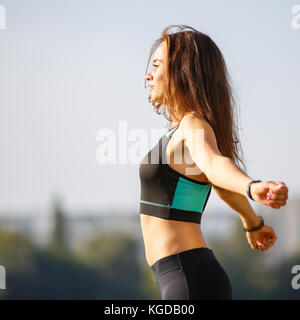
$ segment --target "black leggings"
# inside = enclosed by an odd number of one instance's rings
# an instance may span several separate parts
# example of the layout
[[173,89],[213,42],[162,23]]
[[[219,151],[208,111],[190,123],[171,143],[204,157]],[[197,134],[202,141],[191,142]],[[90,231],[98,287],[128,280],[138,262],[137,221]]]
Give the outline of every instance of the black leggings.
[[156,261],[151,267],[156,279],[156,283],[158,286],[162,300],[232,300],[232,289],[231,284],[226,272],[215,257],[212,250],[205,247],[195,248],[164,257]]

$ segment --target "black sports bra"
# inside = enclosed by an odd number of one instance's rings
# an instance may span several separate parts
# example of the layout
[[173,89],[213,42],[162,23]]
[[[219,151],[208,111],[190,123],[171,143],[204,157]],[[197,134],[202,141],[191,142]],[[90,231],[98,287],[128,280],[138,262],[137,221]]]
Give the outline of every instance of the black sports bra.
[[[140,214],[150,215],[165,219],[192,222],[200,224],[202,213],[203,213],[210,195],[212,185],[209,183],[201,182],[190,178],[178,172],[169,166],[165,158],[167,145],[172,135],[178,127],[178,124],[161,137],[158,142],[145,156],[141,162],[139,168],[139,173],[141,185],[140,206]],[[157,163],[153,162],[156,158],[157,157]]]

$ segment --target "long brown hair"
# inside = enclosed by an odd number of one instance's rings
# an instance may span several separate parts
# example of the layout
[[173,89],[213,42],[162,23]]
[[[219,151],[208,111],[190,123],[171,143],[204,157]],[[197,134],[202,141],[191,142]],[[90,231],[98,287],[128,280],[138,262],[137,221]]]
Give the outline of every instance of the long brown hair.
[[[220,152],[225,156],[231,158],[238,167],[242,170],[238,162],[242,164],[245,174],[247,170],[246,166],[239,154],[239,150],[243,153],[238,137],[237,116],[234,111],[236,104],[236,97],[231,85],[231,81],[224,58],[219,48],[209,36],[189,26],[183,25],[169,25],[161,32],[161,37],[154,42],[151,48],[145,74],[147,73],[150,60],[154,52],[161,43],[165,40],[167,49],[166,55],[165,74],[165,92],[162,104],[151,102],[151,96],[147,97],[153,106],[156,113],[161,114],[170,122],[172,120],[179,122],[186,113],[196,112],[208,122],[214,131]],[[169,32],[174,26],[180,30],[176,32]],[[171,117],[166,114],[166,105]]]

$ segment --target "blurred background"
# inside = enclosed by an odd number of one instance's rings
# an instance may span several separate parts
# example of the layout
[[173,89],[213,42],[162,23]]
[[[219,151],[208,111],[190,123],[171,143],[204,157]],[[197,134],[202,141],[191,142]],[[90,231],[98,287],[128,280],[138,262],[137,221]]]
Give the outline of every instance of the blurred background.
[[[168,24],[186,24],[209,35],[222,51],[238,97],[240,136],[249,174],[252,178],[285,182],[289,189],[289,199],[287,205],[278,210],[251,202],[252,206],[276,232],[278,240],[272,248],[264,252],[253,251],[248,244],[238,215],[212,192],[202,219],[202,229],[209,245],[228,273],[232,282],[234,299],[300,299],[300,290],[292,287],[293,265],[300,265],[300,209],[299,148],[299,82],[300,22],[293,9],[300,1],[255,1],[221,0],[176,2],[167,0],[157,1],[35,0],[0,0],[2,22],[0,30],[0,263],[6,269],[6,289],[0,289],[0,299],[160,299],[153,274],[146,262],[138,212],[140,192],[138,169],[139,163],[130,161],[102,164],[97,161],[97,151],[102,142],[96,139],[100,130],[109,129],[116,133],[120,146],[126,142],[128,149],[136,143],[128,134],[135,129],[166,129],[167,119],[155,113],[147,98],[149,93],[144,87],[144,79],[150,46]],[[123,140],[118,138],[120,121],[126,124],[127,131]]]

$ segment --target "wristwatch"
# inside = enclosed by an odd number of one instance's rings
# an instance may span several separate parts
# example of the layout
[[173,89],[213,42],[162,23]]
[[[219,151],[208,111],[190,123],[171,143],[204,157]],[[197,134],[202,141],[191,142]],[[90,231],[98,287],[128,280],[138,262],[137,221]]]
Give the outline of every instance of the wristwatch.
[[261,182],[261,180],[253,180],[248,184],[247,189],[247,194],[250,199],[254,201],[255,201],[252,197],[251,195],[250,188],[252,184],[252,183]]

